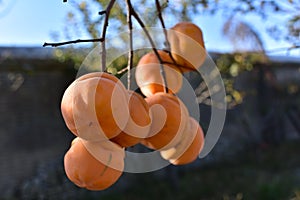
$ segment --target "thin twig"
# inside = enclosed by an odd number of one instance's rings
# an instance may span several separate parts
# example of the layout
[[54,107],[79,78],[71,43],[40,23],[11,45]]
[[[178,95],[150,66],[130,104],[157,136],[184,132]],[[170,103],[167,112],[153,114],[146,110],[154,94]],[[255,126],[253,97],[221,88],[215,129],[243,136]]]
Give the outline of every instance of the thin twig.
[[[168,53],[172,61],[172,62],[176,64],[176,62],[171,52],[171,46],[168,38],[168,34],[166,28],[163,17],[162,16],[162,10],[159,0],[155,0],[156,8],[158,13],[158,17],[163,29],[164,34],[165,38],[166,46],[167,53]],[[179,67],[178,67],[180,70],[182,73],[182,69]]]
[[197,100],[199,104],[200,103],[204,101],[206,99],[210,98],[211,96],[210,92],[208,91],[210,90],[205,90],[207,91],[203,91],[200,96],[197,96]]
[[159,20],[162,26],[165,37],[166,43],[166,47],[169,52],[170,50],[170,44],[167,36],[167,32],[164,21],[162,15],[161,10],[161,6],[159,0],[155,0],[156,7]]
[[98,15],[102,15],[106,14],[106,10],[102,10],[104,11],[100,11],[99,10]]
[[127,66],[126,68],[124,68],[118,71],[117,74],[121,74],[128,70]]
[[266,50],[251,51],[247,51],[243,53],[252,54],[269,54],[276,53],[284,51],[287,51],[288,52],[295,49],[300,49],[300,45],[297,45],[295,44],[289,47],[283,47],[277,48]]
[[[172,62],[166,61],[162,61],[162,64],[167,64],[172,65],[176,67],[177,67],[177,68],[181,73],[183,69],[187,69],[191,71],[194,70],[192,71],[196,71],[196,70],[186,66],[176,63],[175,64],[172,60]],[[169,53],[171,52],[166,51],[165,52]]]
[[140,26],[141,26],[149,41],[153,50],[153,51],[158,59],[160,64],[160,72],[162,76],[163,80],[164,90],[167,94],[168,90],[168,86],[167,84],[165,71],[163,65],[163,61],[159,54],[157,49],[156,48],[155,44],[151,36],[145,26],[143,22],[139,16],[133,8],[130,0],[127,1],[129,8],[130,6],[131,11],[131,15],[135,18]]
[[207,85],[205,81],[202,81],[199,85],[195,90],[195,92],[197,96],[201,95],[202,92],[208,89]]
[[[43,46],[44,47],[48,46],[55,47],[71,44],[80,43],[97,42],[101,42],[102,46],[102,60],[101,71],[104,71],[106,67],[106,50],[105,41],[106,35],[109,19],[110,13],[113,6],[115,2],[115,0],[110,0],[110,1],[106,9],[102,11],[101,11],[97,14],[101,15],[105,14],[104,25],[103,23],[102,32],[101,38],[91,39],[80,39],[63,42],[53,43],[44,43]],[[62,1],[65,2],[67,2],[67,0]]]
[[219,109],[224,109],[228,108],[228,109],[232,108],[236,105],[237,105],[239,104],[235,104],[229,105],[223,102],[218,102],[211,100],[213,99],[208,98],[202,101],[203,102],[198,102],[199,104],[203,104],[208,106],[212,106]]
[[267,54],[279,52],[284,51],[290,52],[291,50],[298,49],[300,48],[300,45],[292,45],[291,47],[287,47],[272,49],[264,51],[267,53]]
[[43,47],[49,46],[54,47],[62,46],[65,45],[69,44],[82,43],[97,42],[101,42],[104,40],[101,38],[98,38],[94,39],[80,39],[63,42],[53,43],[46,43],[46,41],[43,45]]
[[106,67],[106,43],[105,41],[107,28],[108,26],[110,13],[113,6],[115,2],[115,0],[110,0],[110,1],[105,11],[101,11],[97,14],[101,15],[105,14],[104,25],[103,23],[102,33],[102,37],[101,35],[102,40],[101,44],[102,48],[102,60],[101,71],[104,71]]
[[132,17],[132,6],[131,8],[129,0],[126,1],[127,5],[127,20],[129,32],[129,47],[128,60],[128,64],[127,68],[128,72],[127,77],[127,86],[128,90],[130,90],[131,80],[131,71],[133,64],[133,37],[132,28],[133,30],[132,20],[131,15]]

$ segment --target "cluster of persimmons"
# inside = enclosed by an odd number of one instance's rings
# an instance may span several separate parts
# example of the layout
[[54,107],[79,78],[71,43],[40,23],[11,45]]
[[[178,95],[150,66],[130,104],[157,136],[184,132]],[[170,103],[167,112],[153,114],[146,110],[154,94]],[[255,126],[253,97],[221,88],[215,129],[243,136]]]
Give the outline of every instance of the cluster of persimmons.
[[[111,74],[104,72],[92,72],[84,75],[75,80],[66,90],[62,98],[61,109],[64,120],[68,128],[76,137],[72,142],[70,149],[66,153],[64,159],[64,166],[67,177],[78,186],[92,190],[102,190],[108,188],[118,180],[124,170],[125,148],[140,144],[144,145],[150,149],[159,151],[162,157],[175,165],[181,165],[193,162],[198,156],[204,145],[204,137],[202,129],[197,121],[190,116],[187,107],[175,94],[182,88],[182,73],[188,71],[195,70],[203,64],[206,55],[203,41],[202,32],[199,27],[192,23],[182,22],[168,30],[168,39],[170,43],[170,53],[162,50],[153,51],[143,55],[136,67],[135,77],[142,94],[126,89],[120,80]],[[161,65],[165,70],[165,79],[160,70]]]

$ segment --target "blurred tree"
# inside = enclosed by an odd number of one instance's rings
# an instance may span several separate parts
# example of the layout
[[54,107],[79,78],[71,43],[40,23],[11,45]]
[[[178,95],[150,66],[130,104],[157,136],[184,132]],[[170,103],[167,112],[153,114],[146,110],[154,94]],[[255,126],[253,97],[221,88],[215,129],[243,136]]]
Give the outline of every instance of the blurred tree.
[[[300,0],[238,0],[229,2],[225,0],[221,1],[217,0],[185,0],[175,1],[161,0],[163,15],[167,23],[186,20],[191,21],[197,16],[205,14],[222,14],[226,20],[224,27],[224,34],[229,36],[233,42],[242,39],[243,41],[253,39],[254,28],[256,25],[257,20],[250,20],[254,18],[260,18],[265,23],[265,29],[273,38],[287,41],[296,46],[299,46],[300,28]],[[73,9],[67,15],[67,25],[64,32],[67,39],[87,35],[92,38],[96,38],[100,36],[101,32],[101,23],[103,23],[103,16],[98,15],[98,12],[105,9],[110,0],[95,0],[87,2],[86,0],[74,1],[69,1]],[[155,8],[155,1],[151,2],[144,0],[136,0],[132,3],[135,9],[141,16],[147,26],[159,26],[157,12]],[[126,23],[126,5],[125,1],[116,1],[110,17],[110,23],[109,30],[122,31],[127,28]],[[259,32],[256,32],[255,40],[261,37]],[[260,42],[261,46],[264,43]]]
[[242,19],[247,20],[247,17],[250,17],[249,24],[251,27],[255,27],[257,21],[252,19],[258,17],[264,22],[265,28],[271,36],[277,39],[285,40],[289,42],[294,45],[299,44],[300,30],[300,11],[300,1],[298,0],[237,0],[233,2],[223,1],[213,0],[215,1],[205,1],[207,5],[207,11],[213,14],[217,13],[221,13],[228,19]]
[[[207,14],[215,15],[220,14],[226,19],[223,28],[223,34],[232,42],[235,52],[257,52],[264,53],[264,42],[262,38],[262,32],[265,31],[272,37],[277,40],[283,40],[291,43],[291,49],[299,47],[300,29],[300,0],[237,0],[232,2],[215,0],[183,0],[177,1],[159,0],[162,6],[161,11],[165,20],[166,24],[173,24],[177,21],[182,21],[186,20],[191,21],[200,15]],[[68,40],[81,37],[96,38],[100,38],[105,15],[98,15],[99,11],[105,10],[110,0],[95,0],[87,2],[86,0],[69,0],[70,11],[66,16],[66,25],[61,37],[56,37],[57,40],[64,38]],[[109,24],[107,32],[112,33],[119,33],[127,30],[126,5],[126,1],[115,1],[109,17]],[[150,26],[161,27],[159,23],[157,9],[155,9],[155,1],[137,0],[132,2],[134,8],[144,22],[146,26]],[[265,30],[255,30],[256,24],[259,19],[263,21],[265,25]],[[63,55],[59,54],[62,60],[68,59],[68,54]],[[93,47],[98,43],[92,43]],[[81,60],[79,57],[74,60]],[[135,22],[133,25],[138,26]],[[84,47],[92,47],[87,45]]]
[[[238,0],[234,1],[204,0],[182,0],[176,1],[160,0],[162,14],[166,24],[173,24],[177,21],[192,21],[197,16],[207,14],[213,15],[220,14],[224,17],[223,33],[231,42],[236,53],[232,55],[226,54],[220,57],[216,62],[223,76],[228,94],[228,101],[235,105],[242,102],[243,93],[234,89],[233,85],[235,77],[244,70],[252,70],[254,62],[266,62],[264,43],[261,32],[266,31],[272,37],[277,40],[283,40],[288,42],[292,45],[290,49],[299,47],[300,29],[300,0]],[[102,12],[99,16],[99,11],[104,11],[109,4],[110,0],[95,0],[91,1],[81,0],[69,0],[71,10],[66,16],[67,23],[63,33],[64,38],[71,40],[75,37],[79,38],[84,36],[90,38],[100,38],[103,30],[103,25],[105,17]],[[115,1],[109,17],[108,33],[119,33],[127,30],[126,1]],[[158,15],[158,11],[155,7],[155,1],[137,0],[131,2],[135,10],[143,21],[146,26],[150,26],[161,27]],[[78,67],[85,55],[81,53],[74,55],[74,50],[69,47],[70,54],[58,52],[58,58],[64,61],[67,59],[72,59]],[[115,74],[127,65],[127,59],[121,58],[116,66],[122,66],[117,69],[109,68],[111,72]],[[255,30],[256,24],[259,19],[263,21],[265,25],[265,30]],[[97,45],[98,43],[86,44],[84,47],[90,48]],[[134,28],[140,26],[135,21],[133,24]],[[249,52],[254,53],[249,56]]]

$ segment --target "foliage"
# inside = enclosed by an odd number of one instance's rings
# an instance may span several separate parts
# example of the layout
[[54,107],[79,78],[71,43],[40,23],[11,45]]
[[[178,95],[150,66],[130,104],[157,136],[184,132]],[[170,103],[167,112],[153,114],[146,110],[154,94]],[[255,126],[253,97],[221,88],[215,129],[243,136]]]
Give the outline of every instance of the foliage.
[[[177,21],[192,21],[202,14],[209,14],[213,15],[220,14],[224,17],[225,21],[223,28],[224,36],[228,37],[235,48],[236,53],[232,55],[226,54],[217,59],[216,63],[221,72],[225,85],[227,93],[227,100],[230,104],[229,107],[236,105],[241,103],[245,94],[233,88],[235,79],[241,72],[252,70],[254,64],[258,62],[266,62],[264,45],[262,37],[262,33],[255,30],[255,22],[251,21],[251,17],[259,18],[266,23],[265,29],[273,39],[288,41],[294,48],[298,47],[300,32],[300,15],[298,11],[300,7],[300,0],[294,0],[285,1],[273,0],[269,1],[263,0],[238,0],[233,2],[214,0],[186,0],[176,1],[160,0],[162,6],[161,10],[167,26]],[[100,38],[104,19],[104,15],[98,15],[99,11],[105,10],[110,0],[95,0],[88,2],[84,0],[78,1],[68,1],[72,8],[67,15],[67,24],[64,33],[66,39],[73,39],[76,37]],[[116,1],[111,11],[107,32],[113,34],[127,31],[126,5],[125,1]],[[155,7],[155,1],[150,2],[145,0],[137,0],[132,2],[135,10],[147,26],[161,27],[158,16],[158,11]],[[68,60],[74,60],[77,69],[84,58],[84,54],[74,54],[75,47],[71,46],[64,54],[57,53],[59,59],[63,61]],[[126,67],[128,61],[126,56],[122,56],[113,62],[107,69],[111,73],[118,75],[122,69]],[[94,47],[99,43],[93,43],[82,47],[90,48]],[[133,22],[133,28],[139,27],[138,23]],[[138,56],[134,56],[134,63],[138,61]],[[248,52],[257,52],[255,53],[246,53]],[[126,39],[123,39],[124,44]]]
[[[173,1],[161,0],[164,15],[167,24],[177,21],[191,21],[204,13],[213,15],[218,14],[222,14],[227,21],[237,20],[241,21],[249,27],[255,27],[255,21],[251,21],[246,17],[259,17],[266,24],[265,28],[272,37],[288,41],[292,44],[299,44],[299,38],[300,30],[299,26],[300,20],[300,13],[299,15],[300,4],[300,0],[286,0],[282,1],[276,0],[272,0],[268,1],[264,0],[237,0],[233,2],[214,0],[189,0]],[[105,9],[110,0],[95,0],[87,3],[85,0],[78,1],[69,1],[73,8],[67,15],[67,25],[65,31],[68,39],[72,34],[79,36],[83,34],[88,34],[91,38],[96,38],[100,36],[99,28],[101,24],[103,16],[96,14],[100,11]],[[158,22],[157,12],[154,8],[154,1],[150,2],[145,0],[136,0],[133,4],[136,10],[141,16],[147,26],[158,26]],[[126,6],[125,1],[116,1],[110,17],[111,24],[110,28],[119,31],[124,31],[127,22],[126,17]]]
[[236,52],[238,53],[228,54],[223,54],[216,58],[216,64],[222,75],[222,76],[225,86],[227,94],[226,99],[228,103],[228,108],[231,108],[237,105],[242,103],[243,99],[247,94],[243,91],[236,90],[234,86],[235,80],[235,78],[241,73],[245,71],[251,71],[256,63],[266,63],[267,59],[265,55],[264,54],[256,53],[240,53]]
[[[177,21],[191,21],[195,20],[204,13],[213,15],[220,14],[226,18],[223,29],[224,35],[228,37],[234,46],[236,51],[256,51],[264,53],[264,48],[261,31],[255,30],[256,20],[250,20],[254,17],[259,18],[264,22],[266,31],[276,40],[284,40],[290,42],[293,47],[298,48],[300,30],[299,26],[300,22],[300,16],[299,12],[300,4],[299,0],[288,0],[283,1],[275,0],[268,1],[264,0],[238,0],[229,4],[227,1],[211,0],[189,0],[173,1],[161,0],[163,17],[167,26]],[[66,17],[67,22],[62,36],[55,39],[60,39],[65,38],[69,40],[79,37],[99,38],[101,34],[101,30],[104,16],[97,14],[101,11],[105,10],[110,0],[95,0],[88,2],[86,0],[74,1],[67,2],[71,4],[70,11]],[[116,1],[110,15],[109,20],[108,33],[113,34],[127,31],[126,5],[125,1]],[[161,27],[158,21],[157,9],[154,9],[156,3],[143,0],[137,0],[133,2],[134,8],[144,22],[146,26],[150,26]],[[98,43],[92,43],[93,47]],[[138,24],[134,22],[135,28]],[[83,47],[90,47],[89,44]]]

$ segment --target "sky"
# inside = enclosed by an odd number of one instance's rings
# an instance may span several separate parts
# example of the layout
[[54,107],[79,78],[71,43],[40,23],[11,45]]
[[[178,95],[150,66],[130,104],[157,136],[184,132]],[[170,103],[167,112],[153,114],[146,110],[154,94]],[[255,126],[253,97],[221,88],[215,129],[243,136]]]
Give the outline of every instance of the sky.
[[[61,0],[0,0],[0,46],[42,46],[44,42],[52,42],[53,40],[51,33],[56,32],[60,32],[63,30],[67,12],[72,9],[70,3],[65,3]],[[224,22],[222,16],[202,16],[196,23],[202,28],[204,36],[206,47],[209,51],[225,52],[229,52],[232,50],[232,46],[228,40],[222,36],[221,29]],[[265,47],[267,50],[285,47],[289,47],[289,44],[272,40],[265,34],[262,35],[265,40]],[[264,24],[257,22],[258,29]],[[277,52],[281,54],[286,52]]]
[[64,19],[66,14],[69,9],[67,4],[62,2],[62,0],[1,0],[0,7],[0,12],[3,11],[5,6],[9,6],[10,7],[8,11],[4,11],[4,14],[0,14],[0,46],[40,46],[46,41],[51,40],[51,35],[50,37],[52,31],[60,31],[63,27]]

